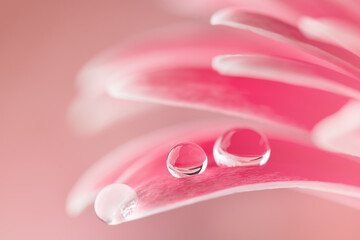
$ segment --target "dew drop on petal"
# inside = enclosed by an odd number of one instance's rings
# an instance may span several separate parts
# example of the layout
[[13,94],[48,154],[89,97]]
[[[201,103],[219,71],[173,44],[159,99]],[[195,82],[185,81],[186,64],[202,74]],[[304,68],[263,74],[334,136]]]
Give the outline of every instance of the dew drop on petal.
[[97,216],[107,224],[112,225],[119,224],[126,221],[130,216],[132,212],[137,206],[137,194],[132,188],[127,185],[123,184],[116,183],[107,186],[100,191],[96,198],[94,206]]
[[202,148],[196,144],[192,143],[182,143],[173,147],[169,153],[167,159],[167,167],[169,171],[174,177],[178,178],[182,178],[194,175],[200,174],[205,171],[208,162],[206,154]]
[[236,128],[229,130],[220,136],[215,142],[213,152],[215,161],[218,166],[231,167],[243,166],[264,165],[269,159],[271,150],[267,139],[264,135],[254,130],[246,128]]

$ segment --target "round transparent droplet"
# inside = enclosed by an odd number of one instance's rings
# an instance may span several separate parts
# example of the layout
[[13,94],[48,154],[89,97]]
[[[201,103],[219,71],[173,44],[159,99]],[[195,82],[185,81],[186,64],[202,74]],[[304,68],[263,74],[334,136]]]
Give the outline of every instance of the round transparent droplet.
[[226,132],[218,138],[214,145],[213,154],[217,165],[221,166],[232,167],[243,166],[264,165],[268,160],[270,156],[271,150],[267,138],[262,134],[254,130],[246,128],[236,128],[230,130]]
[[137,204],[137,194],[132,188],[127,185],[123,184],[116,184],[118,183],[109,185],[101,190],[97,196],[94,205],[95,211],[98,217],[106,223],[110,225],[114,225],[119,224],[128,220],[131,215],[132,211],[136,208]]
[[174,177],[178,178],[182,178],[200,174],[205,171],[208,162],[206,154],[202,148],[196,144],[192,143],[182,143],[177,145],[172,148],[168,155],[167,162],[167,167],[169,171]]

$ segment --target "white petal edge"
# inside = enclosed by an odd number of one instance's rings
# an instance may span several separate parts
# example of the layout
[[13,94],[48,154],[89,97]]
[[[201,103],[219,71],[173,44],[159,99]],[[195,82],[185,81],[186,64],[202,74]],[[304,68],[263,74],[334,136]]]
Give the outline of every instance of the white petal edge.
[[[225,55],[223,56],[218,56],[213,59],[212,65],[213,69],[224,75],[246,77],[254,78],[262,80],[268,80],[293,85],[311,88],[329,92],[360,100],[360,92],[348,86],[337,82],[338,78],[342,81],[347,81],[347,84],[359,85],[357,80],[317,65],[294,60],[262,55]],[[326,76],[321,76],[322,74]]]

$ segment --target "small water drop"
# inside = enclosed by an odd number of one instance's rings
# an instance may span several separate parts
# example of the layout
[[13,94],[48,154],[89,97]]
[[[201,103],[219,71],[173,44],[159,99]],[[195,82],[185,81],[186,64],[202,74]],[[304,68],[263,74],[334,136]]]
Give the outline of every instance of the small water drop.
[[132,188],[127,185],[123,184],[116,183],[107,186],[100,191],[96,198],[94,206],[97,216],[102,220],[108,224],[111,225],[119,224],[127,220],[136,206],[137,206],[137,194]]
[[169,171],[174,177],[178,178],[182,178],[194,175],[200,174],[205,171],[208,162],[206,154],[202,148],[196,144],[192,143],[182,143],[173,147],[169,153],[167,159],[167,167]]
[[220,166],[232,167],[241,166],[264,165],[268,160],[270,156],[271,150],[267,138],[262,134],[258,132],[251,129],[245,128],[237,128],[229,130],[219,137],[215,143],[213,151],[215,162]]

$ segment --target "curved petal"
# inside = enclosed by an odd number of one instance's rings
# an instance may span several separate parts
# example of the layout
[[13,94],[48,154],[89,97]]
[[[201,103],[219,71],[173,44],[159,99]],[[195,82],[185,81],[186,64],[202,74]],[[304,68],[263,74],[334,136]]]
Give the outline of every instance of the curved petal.
[[151,31],[150,33],[143,34],[134,40],[131,39],[121,47],[113,48],[101,54],[86,65],[77,78],[78,94],[69,109],[69,120],[76,130],[84,134],[95,133],[116,122],[125,122],[135,116],[154,110],[155,106],[150,104],[146,105],[128,101],[115,100],[108,96],[105,91],[106,81],[115,74],[128,75],[159,69],[190,66],[205,67],[210,67],[212,58],[217,55],[235,53],[257,53],[281,56],[289,56],[323,65],[324,63],[315,58],[296,49],[275,41],[267,40],[265,45],[262,37],[249,33],[240,32],[236,30],[193,24],[182,24]]
[[359,42],[360,34],[360,29],[356,25],[352,25],[346,22],[334,19],[327,18],[315,19],[308,17],[302,17],[299,21],[298,25],[300,29],[307,37],[312,39],[330,43],[336,45],[341,46],[359,55],[360,53],[360,46]]
[[337,112],[325,118],[317,124],[314,128],[312,132],[312,137],[314,141],[319,147],[327,150],[328,151],[337,152],[351,155],[359,157],[360,155],[360,136],[359,132],[360,128],[360,102],[356,101],[350,101]]
[[214,14],[211,19],[211,23],[215,25],[224,25],[249,30],[259,34],[283,41],[299,47],[334,64],[342,67],[355,75],[359,76],[360,70],[360,58],[356,55],[340,47],[335,46],[309,39],[304,36],[300,30],[289,24],[271,17],[260,14],[242,11],[241,9],[235,8],[221,10]]
[[200,66],[210,66],[212,57],[221,54],[238,53],[255,53],[287,55],[310,61],[318,61],[312,57],[295,49],[288,47],[283,44],[269,41],[264,45],[261,37],[247,33],[240,33],[235,30],[229,30],[196,24],[181,24],[155,30],[141,35],[134,39],[130,39],[120,47],[116,47],[104,52],[89,62],[82,70],[77,78],[78,94],[69,109],[69,119],[74,128],[82,133],[94,133],[117,121],[123,121],[134,116],[153,109],[155,107],[149,104],[145,107],[141,104],[127,101],[113,100],[106,94],[105,89],[106,80],[116,73],[120,72],[124,75],[142,72],[156,68],[159,62],[168,67],[193,65]]
[[360,89],[359,87],[360,82],[357,80],[326,68],[312,64],[295,60],[261,55],[226,55],[216,57],[213,61],[213,68],[223,75],[246,77],[275,81],[298,86],[302,86],[330,92],[351,98],[360,99],[360,92],[354,89]]
[[[109,184],[116,182],[120,182],[128,185],[136,191],[139,203],[137,208],[127,221],[196,202],[237,192],[279,188],[302,188],[335,193],[357,198],[360,198],[360,184],[358,172],[360,166],[358,161],[353,161],[337,155],[323,152],[312,147],[295,143],[288,138],[293,136],[287,134],[286,129],[275,130],[268,126],[258,125],[269,137],[272,155],[268,163],[263,166],[253,167],[223,168],[216,166],[212,154],[213,145],[217,137],[225,130],[230,127],[242,125],[241,121],[235,123],[217,121],[210,123],[192,124],[148,136],[123,146],[109,155],[87,172],[74,188],[68,200],[68,212],[73,213],[79,213],[85,206],[93,201],[97,192]],[[208,167],[203,174],[183,179],[175,179],[168,171],[166,167],[166,157],[172,146],[183,141],[190,141],[198,143],[207,153],[209,161]],[[292,140],[309,143],[306,136]]]
[[[299,132],[296,134],[288,135],[288,130],[286,126],[278,128],[274,128],[270,125],[254,123],[254,122],[243,121],[238,119],[232,120],[221,118],[216,118],[212,120],[193,122],[176,126],[165,128],[146,135],[122,145],[117,149],[112,152],[101,159],[86,172],[79,180],[73,188],[68,197],[67,204],[67,212],[72,215],[77,215],[87,206],[93,202],[97,193],[104,187],[116,181],[123,182],[138,170],[138,165],[133,162],[140,157],[152,157],[151,153],[153,154],[158,152],[157,148],[167,152],[173,146],[181,142],[188,141],[192,141],[196,142],[199,137],[208,136],[208,133],[215,132],[220,133],[230,127],[235,126],[253,127],[262,131],[276,138],[288,139],[288,141],[295,141],[305,144],[309,142],[309,136],[307,132]],[[144,176],[148,173],[146,171],[138,176]]]
[[357,10],[360,4],[355,0],[348,0],[344,1],[340,0],[319,0],[315,1],[309,0],[271,0],[269,1],[277,2],[286,6],[294,11],[298,13],[299,16],[308,16],[316,18],[327,17],[342,19],[351,22],[359,23],[360,19]]
[[360,6],[358,1],[354,0],[348,0],[344,1],[340,0],[319,0],[315,1],[311,0],[255,0],[251,1],[243,0],[232,0],[232,2],[237,3],[241,8],[246,7],[247,9],[259,11],[262,13],[275,16],[280,19],[295,25],[299,19],[304,16],[308,16],[316,18],[328,17],[345,20],[349,22],[359,23],[360,18],[359,17],[357,10]]
[[360,6],[358,1],[354,0],[345,0],[347,1],[339,0],[319,0],[315,1],[311,0],[272,0],[277,1],[287,6],[295,11],[299,13],[300,16],[308,16],[316,18],[328,17],[345,20],[349,22],[353,22],[358,24],[360,20],[359,15],[357,10]]
[[252,0],[253,1],[245,0],[185,0],[181,1],[169,0],[163,0],[162,2],[165,6],[165,7],[173,12],[193,16],[206,15],[211,14],[217,10],[227,7],[237,6],[247,10],[256,11],[268,15],[274,15],[278,18],[294,25],[296,25],[298,20],[303,16],[308,16],[316,18],[323,17],[328,17],[346,20],[346,21],[358,23],[360,19],[358,15],[357,10],[360,6],[356,0],[348,0],[344,1],[338,0],[319,0],[315,1],[311,0]]
[[89,62],[78,75],[77,82],[78,93],[70,105],[68,109],[67,117],[70,124],[74,130],[83,135],[88,135],[96,133],[102,130],[108,126],[116,122],[123,122],[137,115],[145,113],[154,110],[157,106],[150,104],[142,104],[131,101],[116,101],[105,92],[105,80],[112,72],[112,65],[102,65],[100,59],[104,58],[102,56]]
[[[124,75],[114,75],[108,84],[108,91],[111,96],[117,98],[156,103],[174,106],[178,106],[217,112],[265,123],[271,124],[275,127],[281,125],[287,125],[290,131],[298,131],[296,126],[300,126],[307,129],[311,129],[318,121],[338,110],[347,100],[347,98],[324,92],[267,81],[255,81],[252,79],[235,77],[223,76],[212,70],[205,68],[166,68],[159,70],[147,71],[142,71],[142,74]],[[162,68],[161,64],[158,68]]]

